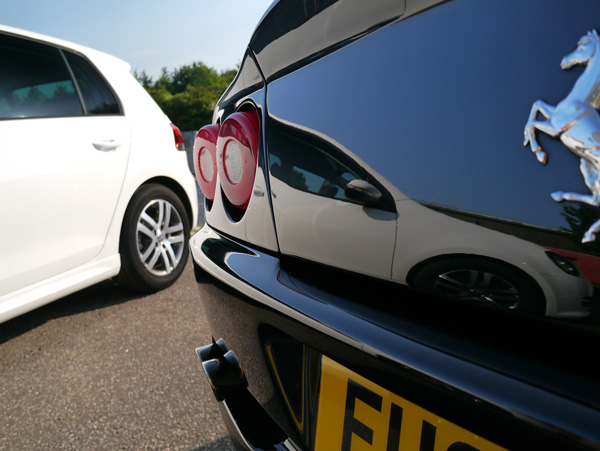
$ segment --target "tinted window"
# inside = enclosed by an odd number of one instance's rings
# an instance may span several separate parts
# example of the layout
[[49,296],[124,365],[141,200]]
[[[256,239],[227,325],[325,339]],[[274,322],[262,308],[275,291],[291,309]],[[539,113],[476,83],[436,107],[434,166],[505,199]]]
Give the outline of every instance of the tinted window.
[[70,52],[64,52],[73,72],[81,93],[86,109],[86,114],[120,114],[120,109],[119,104],[111,89],[100,75],[87,60]]
[[0,118],[15,118],[82,115],[83,111],[69,72],[59,50],[54,47],[10,36],[0,34],[0,86]]
[[270,170],[271,175],[298,190],[325,197],[341,200],[348,201],[345,192],[345,187],[349,182],[357,179],[366,181],[374,185],[383,195],[379,201],[371,206],[388,211],[395,211],[393,199],[387,192],[367,171],[341,151],[334,146],[324,140],[306,133],[301,132],[291,127],[271,121],[268,141]]

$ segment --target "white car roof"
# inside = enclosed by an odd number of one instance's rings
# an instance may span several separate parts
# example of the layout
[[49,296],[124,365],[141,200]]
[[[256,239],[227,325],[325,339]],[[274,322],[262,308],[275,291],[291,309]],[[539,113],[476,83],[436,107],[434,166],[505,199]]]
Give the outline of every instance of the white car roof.
[[83,54],[95,62],[102,64],[109,64],[115,66],[121,66],[122,69],[129,72],[131,67],[130,64],[116,57],[106,53],[84,46],[60,39],[47,36],[42,34],[21,29],[0,24],[0,32],[5,32],[52,44],[66,48]]

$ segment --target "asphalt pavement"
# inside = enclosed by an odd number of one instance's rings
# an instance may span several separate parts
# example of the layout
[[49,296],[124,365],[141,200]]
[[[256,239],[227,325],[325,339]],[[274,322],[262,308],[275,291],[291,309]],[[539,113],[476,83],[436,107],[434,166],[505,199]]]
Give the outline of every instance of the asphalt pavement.
[[0,450],[44,449],[91,450],[233,450],[214,398],[194,350],[210,341],[210,333],[203,312],[191,265],[188,261],[185,273],[174,286],[153,295],[140,295],[120,288],[108,280],[0,325]]

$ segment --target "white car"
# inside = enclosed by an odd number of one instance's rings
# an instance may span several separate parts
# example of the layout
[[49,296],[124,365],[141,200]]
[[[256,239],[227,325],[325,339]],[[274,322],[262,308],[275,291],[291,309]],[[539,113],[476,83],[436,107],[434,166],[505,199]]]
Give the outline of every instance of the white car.
[[0,252],[0,323],[90,285],[115,276],[120,284],[132,289],[149,292],[167,287],[180,276],[188,257],[189,228],[196,223],[198,211],[195,181],[188,167],[181,133],[129,72],[130,66],[115,57],[68,42],[0,25],[0,203],[1,207],[0,232],[3,241]]

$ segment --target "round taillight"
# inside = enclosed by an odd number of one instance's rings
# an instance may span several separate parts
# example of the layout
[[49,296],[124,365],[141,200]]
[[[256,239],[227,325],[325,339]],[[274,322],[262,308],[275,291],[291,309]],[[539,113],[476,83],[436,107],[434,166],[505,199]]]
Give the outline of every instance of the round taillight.
[[241,180],[243,172],[243,158],[242,151],[238,143],[233,140],[229,140],[225,146],[223,153],[224,169],[225,174],[229,182],[234,185],[237,185]]
[[219,124],[215,124],[206,126],[199,130],[194,142],[193,157],[195,174],[199,185],[206,198],[210,200],[214,199],[216,184],[217,166],[216,145],[219,133]]
[[256,170],[258,150],[259,120],[257,111],[245,111],[232,114],[224,121],[220,129],[217,144],[217,164],[221,186],[228,200],[235,206],[241,209],[246,209],[250,199],[253,187]]

